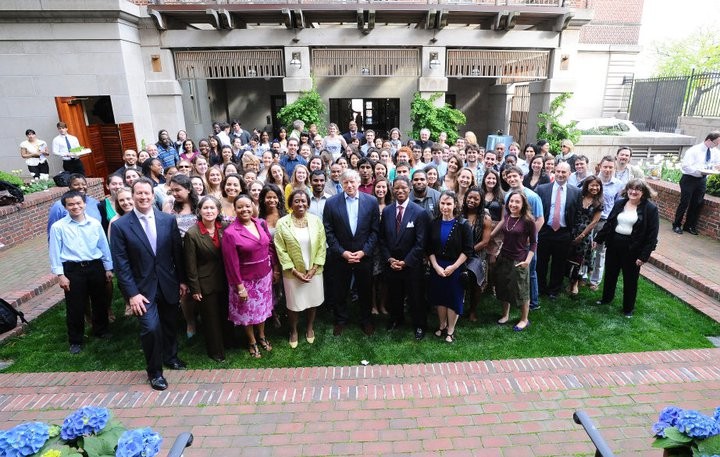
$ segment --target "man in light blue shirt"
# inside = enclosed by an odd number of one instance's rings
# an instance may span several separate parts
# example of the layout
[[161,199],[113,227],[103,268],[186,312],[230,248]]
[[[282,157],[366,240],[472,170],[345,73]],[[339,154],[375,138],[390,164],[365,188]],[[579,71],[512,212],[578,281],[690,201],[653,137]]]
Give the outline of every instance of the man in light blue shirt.
[[53,224],[50,229],[49,257],[52,272],[59,277],[59,285],[65,292],[67,311],[67,327],[71,354],[77,354],[82,351],[84,336],[84,312],[89,300],[92,308],[92,326],[94,335],[101,338],[109,338],[107,309],[109,304],[106,286],[113,278],[113,265],[108,243],[101,222],[85,215],[85,196],[80,192],[72,190],[64,194],[61,201],[68,214]]
[[[80,193],[84,198],[86,215],[101,222],[102,218],[100,213],[98,200],[91,196],[87,196],[87,181],[84,175],[80,174],[72,174],[69,178],[69,190],[74,190]],[[48,216],[47,231],[49,235],[50,229],[53,224],[67,215],[68,212],[60,200],[51,205]]]
[[[615,168],[615,159],[608,155],[601,158],[599,177],[603,185],[603,208],[600,219],[594,230],[595,233],[599,232],[603,227],[608,217],[614,206],[615,200],[617,199],[624,187],[621,181],[614,176]],[[604,271],[606,248],[605,243],[597,245],[592,267],[592,272],[590,276],[590,286],[591,290],[597,290],[599,284],[602,279]]]

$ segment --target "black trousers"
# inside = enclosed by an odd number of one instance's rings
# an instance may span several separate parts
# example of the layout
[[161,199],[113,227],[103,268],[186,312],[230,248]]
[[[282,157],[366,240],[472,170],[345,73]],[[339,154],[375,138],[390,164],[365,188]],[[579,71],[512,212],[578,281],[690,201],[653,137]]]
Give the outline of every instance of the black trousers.
[[34,178],[39,178],[41,174],[49,174],[49,164],[46,160],[46,162],[38,164],[37,166],[29,166],[28,164],[28,170],[32,173]]
[[636,265],[637,257],[629,252],[630,241],[630,237],[625,235],[613,234],[613,240],[605,245],[607,246],[605,261],[605,275],[602,298],[602,302],[610,302],[614,299],[619,275],[622,271],[623,283],[623,312],[628,313],[634,310],[636,301],[640,267]]
[[331,306],[334,311],[335,324],[347,325],[350,320],[347,297],[351,287],[352,278],[355,277],[355,286],[358,292],[359,302],[360,325],[370,324],[372,320],[371,311],[371,293],[372,261],[371,257],[364,257],[360,263],[350,264],[343,259],[330,258],[324,270],[325,281],[331,282],[331,292],[330,301],[326,300]]
[[83,163],[80,159],[72,159],[70,160],[63,160],[63,170],[72,173],[79,173],[85,175],[85,171]]
[[[572,236],[570,228],[564,227],[556,231],[550,230],[542,230],[539,236],[537,252],[537,264],[536,268],[538,281],[539,294],[547,294],[558,295],[562,289],[563,279],[568,266],[567,261],[571,246]],[[548,269],[550,272],[550,276],[548,280]]]
[[146,304],[147,313],[139,317],[141,345],[145,356],[148,376],[152,378],[162,375],[163,371],[163,362],[167,363],[176,360],[178,347],[176,333],[176,326],[179,303],[169,303],[163,298],[159,287],[154,301]]
[[388,285],[388,304],[390,316],[393,322],[402,323],[404,320],[404,303],[406,298],[409,306],[413,327],[425,330],[427,326],[427,316],[422,283],[424,272],[424,268],[406,268],[405,270],[397,271],[390,269],[385,272],[384,275]]
[[675,227],[681,227],[683,217],[687,211],[684,228],[696,228],[700,211],[702,207],[706,190],[706,177],[696,177],[683,174],[680,180],[679,184],[681,192],[680,202],[676,210],[673,225]]
[[109,298],[107,293],[105,272],[101,259],[85,262],[63,262],[64,274],[70,282],[69,290],[65,292],[66,308],[66,319],[69,343],[82,345],[84,336],[84,313],[89,301],[91,305],[93,332],[96,336],[107,332],[108,326],[108,315],[107,311]]

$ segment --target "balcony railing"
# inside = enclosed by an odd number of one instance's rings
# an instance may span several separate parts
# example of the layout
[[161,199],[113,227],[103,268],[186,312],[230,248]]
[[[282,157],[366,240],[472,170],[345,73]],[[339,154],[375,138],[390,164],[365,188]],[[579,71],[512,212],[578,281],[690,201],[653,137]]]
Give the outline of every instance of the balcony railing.
[[180,5],[184,4],[197,5],[229,5],[250,4],[254,5],[261,4],[288,4],[297,5],[308,4],[312,5],[323,4],[355,4],[362,5],[375,4],[382,5],[403,3],[401,4],[458,5],[514,6],[524,6],[563,7],[568,0],[249,0],[137,0],[130,0],[134,3],[141,5]]

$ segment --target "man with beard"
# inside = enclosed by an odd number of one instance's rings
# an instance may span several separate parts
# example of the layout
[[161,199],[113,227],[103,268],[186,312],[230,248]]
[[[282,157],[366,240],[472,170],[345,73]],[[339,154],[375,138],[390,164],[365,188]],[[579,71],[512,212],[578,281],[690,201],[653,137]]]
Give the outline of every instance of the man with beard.
[[410,198],[414,203],[424,208],[430,217],[433,218],[437,215],[438,201],[441,193],[434,189],[428,187],[427,182],[427,176],[425,170],[415,170],[412,175],[412,191]]

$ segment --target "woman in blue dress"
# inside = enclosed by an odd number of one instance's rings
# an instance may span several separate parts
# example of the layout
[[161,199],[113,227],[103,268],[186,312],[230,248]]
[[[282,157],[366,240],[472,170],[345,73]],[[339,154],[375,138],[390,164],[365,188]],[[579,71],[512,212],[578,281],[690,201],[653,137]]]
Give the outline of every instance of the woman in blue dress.
[[460,209],[455,192],[450,191],[443,191],[439,198],[439,209],[440,215],[431,223],[428,246],[428,254],[431,265],[430,290],[429,296],[431,304],[437,307],[439,327],[435,334],[439,337],[444,337],[446,342],[451,343],[455,340],[455,328],[458,318],[463,312],[464,289],[461,280],[461,274],[465,267],[465,261],[473,252],[473,240],[472,229],[469,223],[459,215]]

